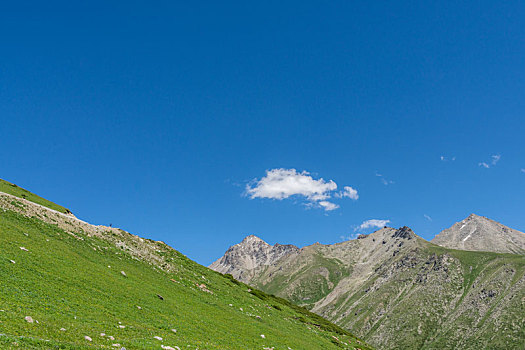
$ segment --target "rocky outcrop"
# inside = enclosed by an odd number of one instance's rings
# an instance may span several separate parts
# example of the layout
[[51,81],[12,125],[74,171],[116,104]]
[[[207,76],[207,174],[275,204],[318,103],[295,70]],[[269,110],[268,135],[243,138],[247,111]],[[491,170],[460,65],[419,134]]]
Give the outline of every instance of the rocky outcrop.
[[412,230],[409,227],[405,226],[397,230],[396,230],[392,236],[394,238],[398,237],[399,238],[412,239],[416,237],[416,236]]
[[472,214],[465,219],[444,230],[435,237],[431,242],[444,247],[455,249],[477,251],[482,251],[504,253],[525,254],[525,234],[519,231],[510,228],[488,218]]

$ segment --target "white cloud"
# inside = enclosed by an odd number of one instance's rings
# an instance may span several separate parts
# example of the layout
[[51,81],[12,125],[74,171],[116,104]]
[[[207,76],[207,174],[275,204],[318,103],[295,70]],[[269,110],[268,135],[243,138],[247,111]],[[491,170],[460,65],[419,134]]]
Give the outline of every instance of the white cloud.
[[386,186],[386,185],[393,184],[394,182],[390,180],[384,179],[386,178],[381,178],[382,183]]
[[423,215],[428,221],[432,221],[432,219],[429,215],[425,214]]
[[494,166],[498,163],[501,158],[501,155],[497,154],[491,156],[491,160],[490,164],[486,162],[481,162],[477,165],[488,169],[489,168],[492,166]]
[[317,203],[327,211],[331,211],[339,208],[339,205],[326,201],[321,201]]
[[449,158],[449,157],[444,156],[440,156],[440,160],[444,162],[451,160],[449,161],[455,161],[456,159],[456,157],[454,156]]
[[359,197],[357,190],[349,186],[344,186],[344,191],[337,193],[334,195],[338,198],[342,198],[347,197],[354,200],[357,200]]
[[525,168],[521,168],[521,172],[524,173],[525,173]]
[[268,198],[281,200],[296,195],[301,195],[313,201],[321,200],[330,198],[329,192],[337,189],[336,183],[331,180],[328,182],[322,179],[316,180],[311,177],[308,172],[304,171],[300,173],[293,169],[281,169],[272,169],[266,171],[266,176],[257,181],[255,186],[247,185],[246,192],[253,198]]
[[304,197],[308,201],[307,206],[320,207],[327,211],[333,211],[340,206],[327,200],[334,196],[338,198],[348,197],[355,200],[359,198],[356,190],[349,186],[345,186],[343,191],[336,193],[337,185],[334,181],[330,180],[326,181],[323,178],[315,179],[306,171],[299,172],[295,169],[289,169],[277,168],[275,169],[267,170],[265,176],[247,185],[245,193],[252,199],[257,198],[265,198],[281,200],[294,196]]
[[371,219],[366,221],[365,221],[359,226],[354,230],[358,231],[356,230],[362,230],[370,228],[378,228],[386,226],[389,222],[390,224],[390,220],[383,220],[375,219]]
[[481,166],[485,168],[490,168],[490,165],[484,162],[480,162],[479,164],[478,162],[478,166]]
[[392,184],[395,182],[387,179],[386,179],[383,175],[376,172],[376,174],[375,175],[380,178],[381,182],[386,186],[387,185]]

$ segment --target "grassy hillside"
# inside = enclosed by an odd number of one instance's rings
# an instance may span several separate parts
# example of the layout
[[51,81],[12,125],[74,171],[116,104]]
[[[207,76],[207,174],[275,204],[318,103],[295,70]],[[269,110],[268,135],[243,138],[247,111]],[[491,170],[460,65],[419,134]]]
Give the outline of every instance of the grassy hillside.
[[14,196],[28,200],[32,202],[54,210],[58,211],[62,213],[70,213],[69,210],[59,205],[49,201],[30,192],[16,185],[4,180],[0,179],[0,191]]
[[[168,347],[186,349],[369,349],[364,343],[360,342],[349,333],[317,316],[284,300],[251,289],[246,285],[195,263],[163,243],[140,239],[120,231],[130,240],[125,244],[114,244],[108,237],[116,236],[116,230],[101,233],[98,237],[82,233],[87,226],[74,232],[58,228],[63,224],[51,224],[57,220],[43,211],[42,217],[49,218],[50,223],[5,209],[0,212],[0,348],[55,348],[65,349],[114,348],[113,343],[129,349],[159,349]],[[133,255],[130,248],[132,239],[136,239],[153,249],[165,262],[161,267]],[[29,315],[36,322],[30,323],[23,319]],[[24,212],[24,208],[10,207]]]
[[338,284],[340,280],[349,275],[348,268],[337,259],[333,259],[327,258],[316,252],[309,254],[300,254],[294,265],[282,266],[278,273],[266,283],[260,283],[256,278],[250,283],[258,288],[263,288],[266,292],[278,295],[284,296],[292,302],[309,309],[317,302],[330,293],[334,286]]

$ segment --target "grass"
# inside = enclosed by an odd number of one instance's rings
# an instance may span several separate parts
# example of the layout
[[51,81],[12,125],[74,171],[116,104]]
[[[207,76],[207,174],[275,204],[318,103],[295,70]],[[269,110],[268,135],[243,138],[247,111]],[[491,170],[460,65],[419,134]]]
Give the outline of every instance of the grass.
[[[349,275],[349,269],[336,259],[325,258],[319,254],[313,254],[308,261],[303,262],[304,266],[298,271],[289,270],[280,272],[277,277],[273,278],[266,284],[256,283],[255,285],[270,293],[285,297],[295,304],[301,305],[307,308],[311,308],[315,303],[328,295],[341,279]],[[293,285],[294,287],[291,291],[286,289]],[[321,275],[320,271],[324,271],[325,275]]]
[[[30,192],[16,185],[4,180],[0,179],[0,191],[17,197],[25,199],[32,202],[43,206],[66,214],[71,213],[68,209],[45,199]],[[18,202],[17,205],[23,205]]]
[[[175,250],[164,251],[164,258],[177,268],[173,272],[168,273],[151,264],[138,260],[104,240],[77,233],[76,238],[55,226],[11,211],[0,211],[0,348],[77,349],[110,348],[117,343],[128,349],[160,349],[161,345],[191,349],[262,349],[266,348],[285,349],[370,349],[366,345],[341,328],[310,312],[287,301],[250,288],[229,276],[223,276],[190,260]],[[23,319],[29,315],[39,323],[28,323]],[[204,284],[211,293],[201,290],[199,284]],[[84,336],[92,337],[92,342],[85,340]],[[163,337],[162,341],[156,340],[154,336]],[[161,246],[160,242],[148,242]]]

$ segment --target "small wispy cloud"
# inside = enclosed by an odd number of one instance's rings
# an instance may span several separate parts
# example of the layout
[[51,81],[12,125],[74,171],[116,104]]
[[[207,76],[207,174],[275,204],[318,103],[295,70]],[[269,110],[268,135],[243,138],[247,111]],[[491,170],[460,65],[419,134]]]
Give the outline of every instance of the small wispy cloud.
[[230,179],[226,179],[225,178],[224,183],[229,184],[233,185],[231,186],[239,187],[243,187],[244,185],[238,182],[234,181]]
[[390,220],[375,219],[371,219],[365,221],[360,225],[354,229],[354,231],[363,230],[371,228],[380,228],[386,226],[389,222],[390,224]]
[[447,157],[442,155],[441,157],[440,155],[440,160],[443,162],[451,161],[455,161],[456,159],[456,157],[455,156],[451,157]]
[[500,160],[501,159],[501,155],[500,154],[496,154],[491,156],[491,161],[489,162],[482,162],[478,163],[478,166],[485,168],[489,168],[496,165]]
[[377,172],[375,174],[376,177],[379,177],[381,182],[386,186],[394,183],[394,181],[387,179],[381,174]]
[[490,165],[484,162],[480,162],[479,164],[478,162],[478,166],[480,166],[486,168],[490,168]]
[[256,179],[246,185],[245,194],[252,199],[259,198],[264,198],[280,200],[286,199],[292,197],[302,197],[306,202],[306,207],[313,207],[322,208],[326,211],[331,211],[339,208],[340,206],[327,200],[333,197],[342,198],[347,197],[356,200],[359,198],[356,190],[349,186],[343,186],[344,191],[336,192],[337,184],[332,180],[325,181],[323,178],[315,179],[306,171],[299,172],[295,169],[276,168],[276,169],[267,170],[265,176],[259,179]]
[[520,171],[523,173],[525,173],[525,168],[521,168]]
[[434,221],[432,219],[429,215],[425,214],[422,216],[425,216],[423,217],[429,221]]
[[347,197],[354,200],[357,200],[359,197],[357,190],[349,186],[344,186],[344,190],[337,193],[334,196],[338,198],[342,198]]
[[317,203],[327,211],[331,211],[339,208],[340,206],[331,202],[327,201],[320,201]]

